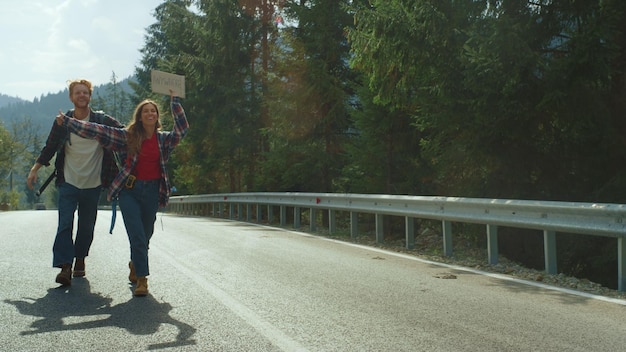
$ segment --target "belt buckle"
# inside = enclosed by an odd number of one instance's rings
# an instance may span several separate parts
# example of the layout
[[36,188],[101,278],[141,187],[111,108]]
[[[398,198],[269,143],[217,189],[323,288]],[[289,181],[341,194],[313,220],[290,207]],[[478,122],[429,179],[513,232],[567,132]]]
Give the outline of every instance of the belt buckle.
[[132,189],[134,186],[136,179],[137,178],[133,175],[129,175],[128,179],[126,181],[125,187],[129,189]]

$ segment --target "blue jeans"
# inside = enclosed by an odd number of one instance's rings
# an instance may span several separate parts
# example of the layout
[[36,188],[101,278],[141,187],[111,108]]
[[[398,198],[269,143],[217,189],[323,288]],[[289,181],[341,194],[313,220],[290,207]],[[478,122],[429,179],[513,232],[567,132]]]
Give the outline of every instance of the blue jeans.
[[[60,267],[64,264],[72,264],[75,258],[84,258],[88,256],[90,247],[93,241],[95,224],[97,215],[97,210],[99,199],[101,192],[101,185],[95,188],[85,189],[80,189],[68,183],[63,183],[58,186],[58,225],[57,232],[53,247],[53,267]],[[73,241],[74,214],[78,208],[78,229],[76,235],[75,241]]]
[[132,189],[124,188],[119,195],[119,203],[130,244],[131,259],[135,268],[137,277],[149,276],[148,252],[149,243],[153,233],[158,209],[159,185],[160,180],[142,181],[136,180]]

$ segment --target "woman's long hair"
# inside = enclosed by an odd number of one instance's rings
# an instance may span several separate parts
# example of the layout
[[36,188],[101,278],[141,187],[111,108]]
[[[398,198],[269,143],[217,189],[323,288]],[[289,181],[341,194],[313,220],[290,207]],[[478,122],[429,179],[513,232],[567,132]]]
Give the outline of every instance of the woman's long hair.
[[146,132],[143,125],[141,121],[142,108],[148,104],[152,104],[155,108],[157,112],[156,132],[161,129],[160,116],[159,108],[157,103],[149,99],[145,99],[137,105],[134,111],[133,116],[133,121],[131,121],[127,127],[128,132],[128,138],[127,142],[128,146],[128,155],[134,155],[140,152],[142,143],[146,138]]

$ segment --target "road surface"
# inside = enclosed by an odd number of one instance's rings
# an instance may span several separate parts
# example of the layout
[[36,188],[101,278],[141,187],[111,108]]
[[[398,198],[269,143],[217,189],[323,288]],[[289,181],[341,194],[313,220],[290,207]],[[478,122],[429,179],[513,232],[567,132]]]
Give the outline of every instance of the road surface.
[[522,282],[428,262],[410,256],[294,232],[226,220],[159,214],[150,250],[149,296],[132,297],[132,286],[127,282],[129,247],[120,213],[112,236],[108,232],[111,215],[109,211],[99,211],[94,243],[86,263],[87,277],[73,280],[72,287],[60,287],[53,281],[59,269],[51,268],[53,242],[57,217],[56,210],[0,212],[0,240],[2,251],[0,258],[0,350],[5,351],[277,351],[576,351],[623,351],[626,347],[626,301],[607,300],[529,285]]

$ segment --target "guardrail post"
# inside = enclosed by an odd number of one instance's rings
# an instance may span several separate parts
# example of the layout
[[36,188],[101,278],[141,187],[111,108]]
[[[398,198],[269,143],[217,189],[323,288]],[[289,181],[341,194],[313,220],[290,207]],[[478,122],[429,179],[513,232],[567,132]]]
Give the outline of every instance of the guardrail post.
[[251,222],[252,212],[252,204],[248,203],[246,205],[246,218],[247,222]]
[[383,215],[381,214],[377,214],[375,215],[376,235],[376,242],[379,243],[383,243],[384,239],[384,224]]
[[358,234],[358,213],[356,212],[350,212],[350,234],[352,239],[356,239],[356,238]]
[[243,205],[240,203],[238,203],[237,206],[237,217],[238,221],[241,221],[243,218]]
[[453,251],[452,244],[452,225],[450,221],[444,220],[442,221],[443,243],[443,250],[444,256],[452,256]]
[[286,206],[282,206],[281,204],[280,209],[280,225],[283,226],[286,224]]
[[316,231],[316,227],[317,213],[315,208],[311,208],[309,209],[310,221],[310,230],[311,232],[315,232]]
[[262,219],[262,206],[261,204],[257,204],[256,207],[256,217],[257,223],[261,223]]
[[405,217],[405,228],[406,248],[409,249],[414,249],[415,245],[415,233],[414,218],[410,217],[406,216],[408,217]]
[[556,236],[555,231],[544,230],[544,249],[545,265],[545,269],[546,273],[551,274],[557,274],[557,267]]
[[273,221],[273,206],[269,204],[268,203],[267,210],[267,218],[268,224],[271,224]]
[[299,207],[294,207],[294,225],[293,223],[294,228],[299,229],[301,226],[301,208]]
[[229,206],[229,219],[233,220],[234,218],[234,211],[235,205],[232,203],[230,203]]
[[497,229],[497,225],[493,225],[487,224],[487,238],[488,264],[494,265],[498,263],[498,248]]
[[626,240],[624,240],[624,237],[618,237],[617,240],[617,290],[623,293],[626,289],[626,262],[624,261],[626,254]]
[[336,230],[336,217],[335,210],[331,209],[329,209],[329,214],[328,212],[329,218],[329,225],[328,223],[329,229],[329,234],[333,234]]

